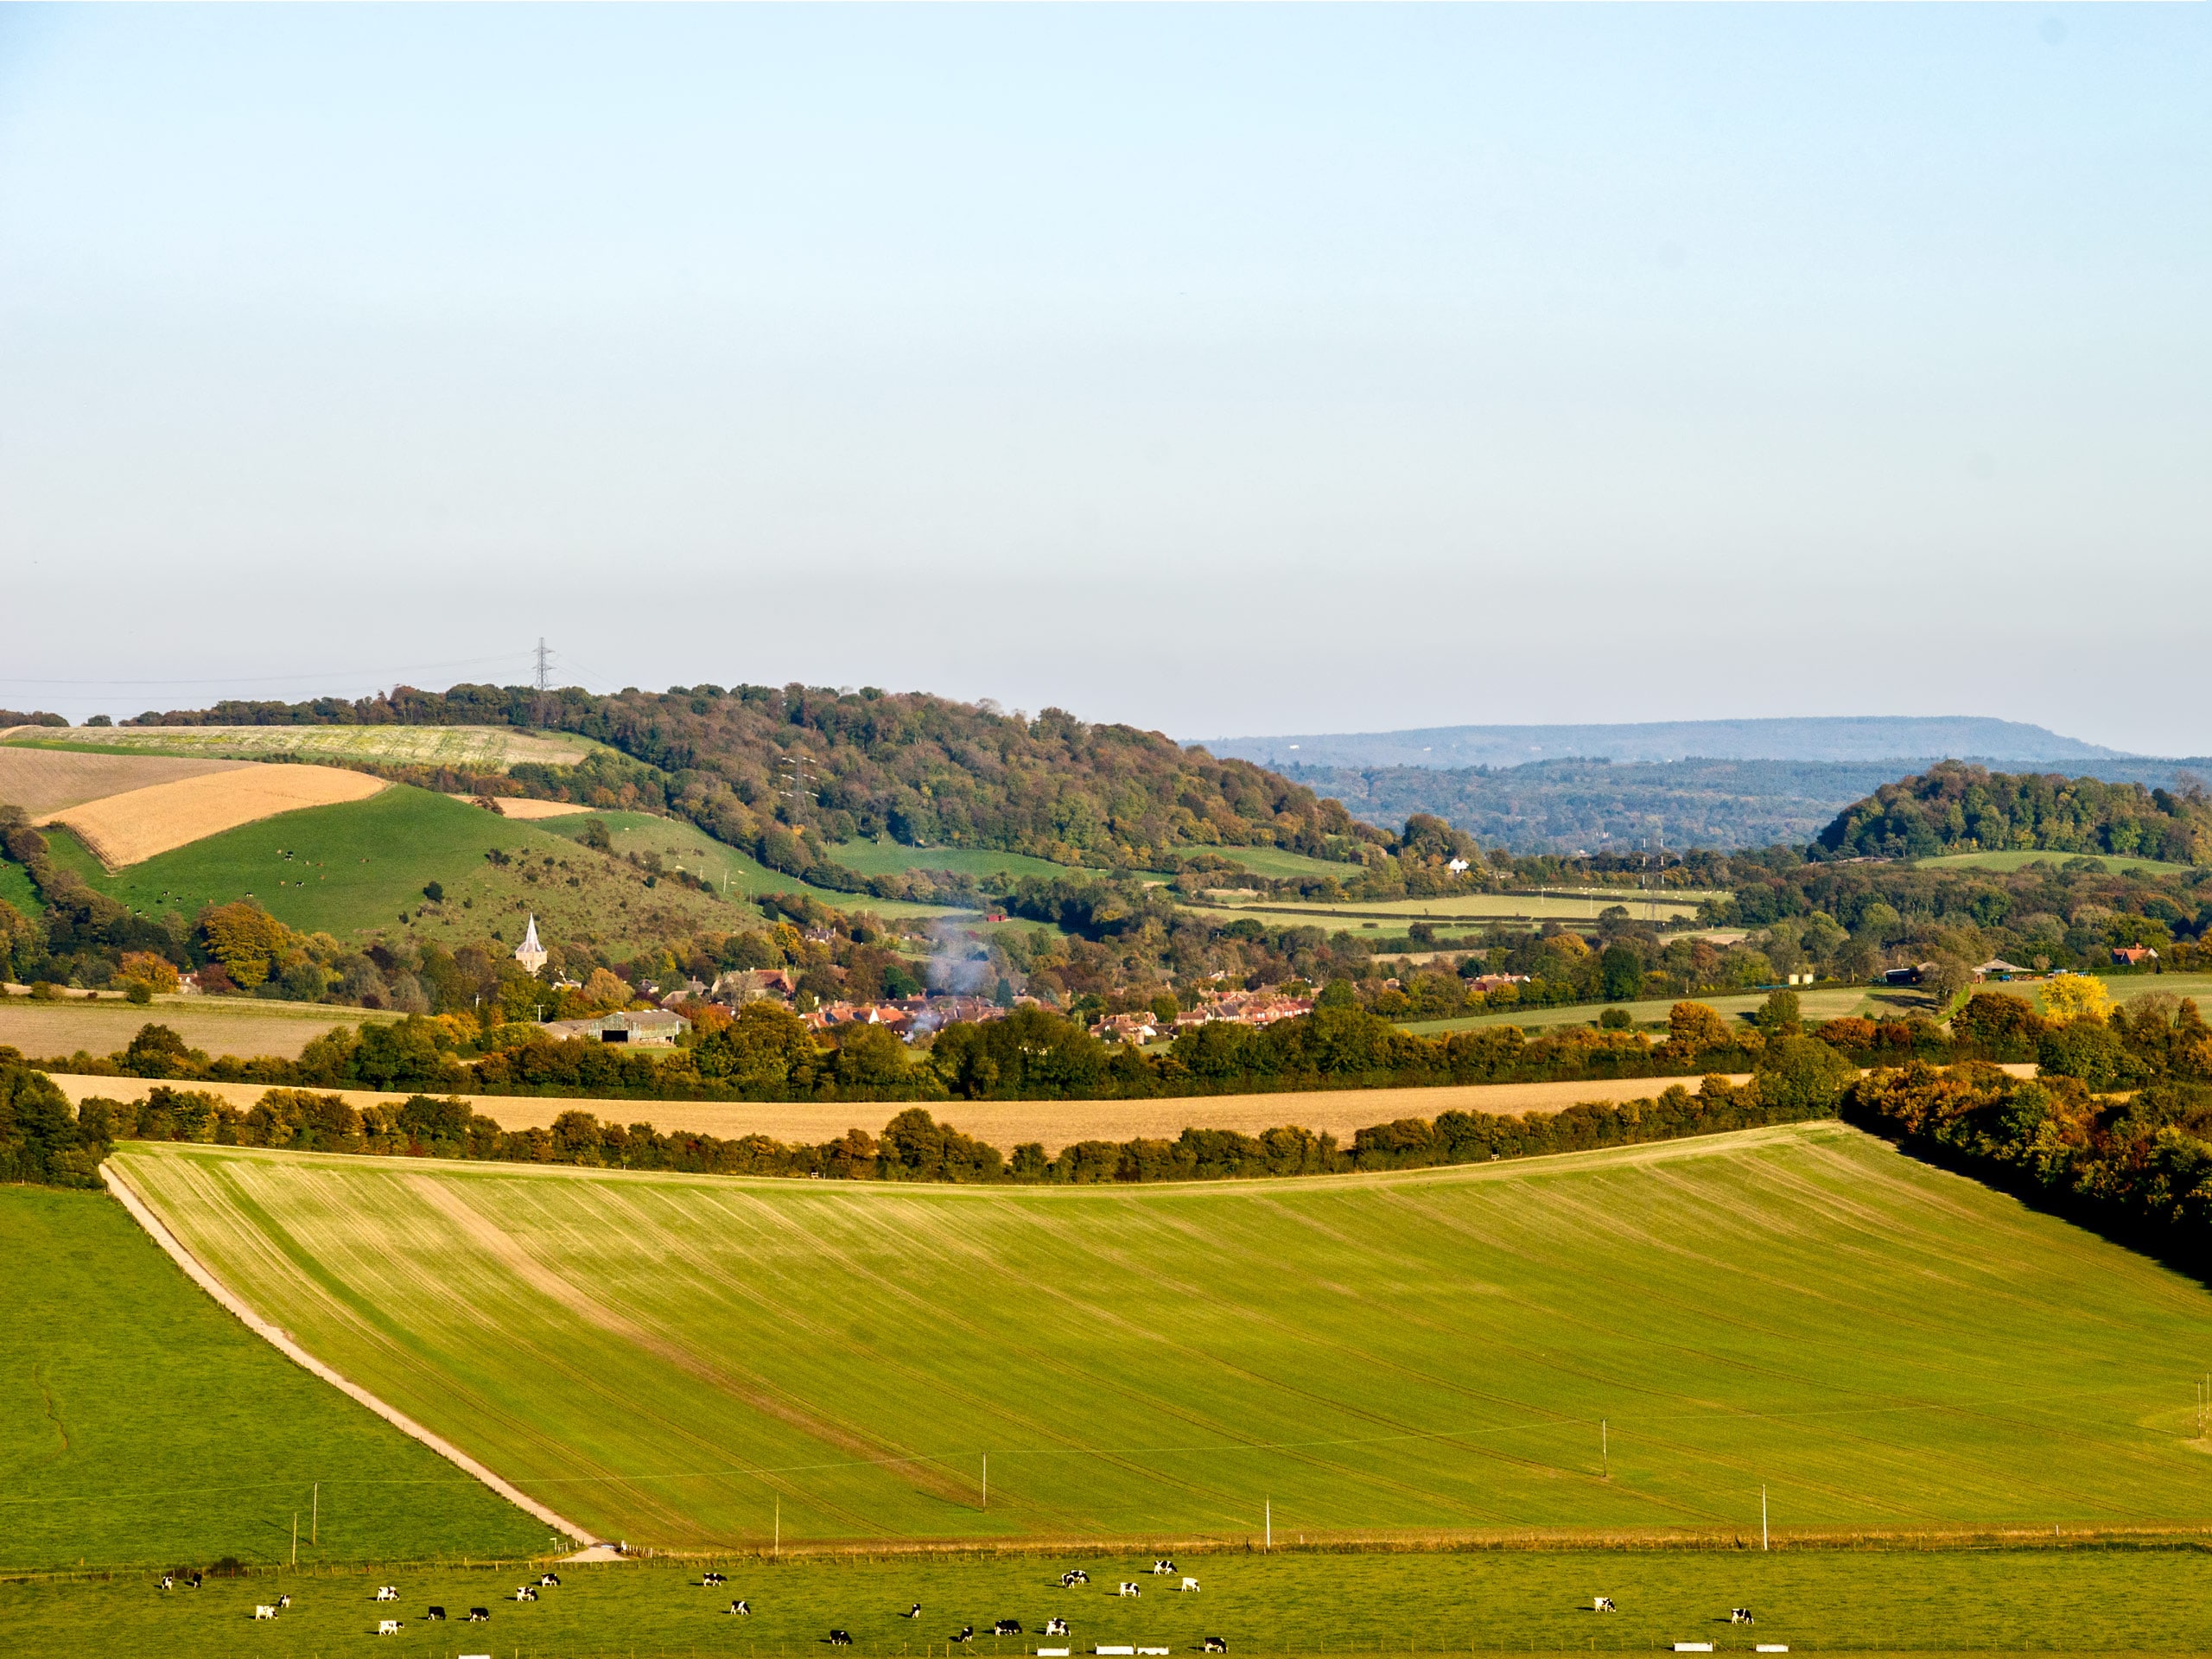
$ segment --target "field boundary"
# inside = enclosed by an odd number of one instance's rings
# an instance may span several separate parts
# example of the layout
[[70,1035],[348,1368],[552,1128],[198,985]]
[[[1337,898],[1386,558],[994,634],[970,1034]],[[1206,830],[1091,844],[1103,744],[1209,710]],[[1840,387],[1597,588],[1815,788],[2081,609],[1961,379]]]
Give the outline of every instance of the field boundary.
[[476,1478],[502,1497],[588,1548],[601,1542],[590,1533],[527,1495],[455,1446],[307,1352],[283,1331],[270,1324],[199,1262],[154,1213],[111,1161],[103,1161],[99,1168],[105,1185],[153,1240],[213,1300],[290,1360]]

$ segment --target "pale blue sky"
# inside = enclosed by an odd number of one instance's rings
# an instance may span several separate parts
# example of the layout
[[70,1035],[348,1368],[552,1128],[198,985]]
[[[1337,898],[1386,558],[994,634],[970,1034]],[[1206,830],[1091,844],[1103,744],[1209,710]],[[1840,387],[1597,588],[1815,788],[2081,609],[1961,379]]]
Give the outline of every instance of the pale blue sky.
[[1205,734],[1781,714],[1987,712],[2158,753],[2212,752],[2203,668],[2212,573],[2212,15],[2204,6],[1988,7],[234,8],[0,9],[0,540],[10,611],[0,705],[88,712],[521,674],[540,632],[583,683],[874,682]]

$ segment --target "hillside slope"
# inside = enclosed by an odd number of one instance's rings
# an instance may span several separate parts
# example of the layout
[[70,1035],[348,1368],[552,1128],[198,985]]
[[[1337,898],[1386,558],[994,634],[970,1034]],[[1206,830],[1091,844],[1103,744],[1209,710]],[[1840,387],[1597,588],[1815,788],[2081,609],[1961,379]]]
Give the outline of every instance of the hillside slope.
[[287,1361],[213,1306],[105,1194],[0,1185],[0,1257],[9,1263],[8,1316],[0,1319],[0,1479],[7,1524],[0,1527],[0,1567],[26,1570],[76,1566],[206,1564],[228,1554],[251,1564],[287,1559],[294,1511],[300,1512],[302,1564],[450,1554],[519,1554],[544,1546],[545,1529],[429,1451]]
[[1840,856],[1925,856],[1975,851],[2046,851],[2091,856],[2136,855],[2176,865],[2212,864],[2212,809],[2201,780],[2183,791],[2044,773],[2007,774],[1948,761],[1880,788],[1840,811],[1819,836],[1819,846]]
[[667,1547],[757,1545],[778,1512],[787,1540],[1249,1535],[1271,1501],[1276,1527],[1314,1534],[1594,1529],[1737,1535],[1768,1487],[1777,1525],[1881,1529],[1994,1523],[2098,1525],[2208,1517],[2190,1385],[2212,1341],[2212,1299],[2150,1262],[1831,1122],[1605,1153],[1409,1175],[1123,1189],[956,1189],[402,1162],[145,1143],[118,1149],[131,1179],[201,1259],[308,1348],[586,1525]]
[[887,836],[905,845],[996,849],[1065,863],[1144,868],[1178,851],[1273,845],[1325,857],[1382,837],[1305,789],[1246,762],[1187,753],[1161,734],[1085,722],[1054,709],[1033,718],[919,693],[704,685],[601,696],[572,688],[548,694],[518,687],[457,686],[442,694],[406,689],[354,703],[245,704],[143,716],[137,726],[449,726],[493,722],[574,734],[610,747],[635,764],[628,768],[589,758],[575,768],[511,766],[512,775],[554,795],[601,807],[667,806],[785,874],[805,875],[822,864],[826,885],[837,886],[830,844]]

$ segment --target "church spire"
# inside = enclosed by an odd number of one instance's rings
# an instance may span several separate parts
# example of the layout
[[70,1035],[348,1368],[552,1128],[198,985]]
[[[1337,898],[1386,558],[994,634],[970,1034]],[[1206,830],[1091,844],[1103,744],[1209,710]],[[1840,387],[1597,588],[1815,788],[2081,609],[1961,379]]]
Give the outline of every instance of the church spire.
[[515,960],[534,976],[546,963],[548,954],[540,943],[536,929],[534,912],[529,918],[524,938],[513,953]]

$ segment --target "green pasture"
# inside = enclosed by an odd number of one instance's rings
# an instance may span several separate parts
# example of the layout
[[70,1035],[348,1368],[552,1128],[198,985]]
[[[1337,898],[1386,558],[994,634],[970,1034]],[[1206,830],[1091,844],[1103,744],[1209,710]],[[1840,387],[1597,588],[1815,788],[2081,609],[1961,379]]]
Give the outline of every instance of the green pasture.
[[44,913],[45,904],[27,869],[10,861],[0,860],[0,901],[11,905],[19,913],[35,918]]
[[[365,799],[291,811],[212,836],[109,874],[67,830],[47,830],[54,859],[99,891],[143,913],[195,915],[204,906],[250,897],[292,928],[347,937],[410,931],[448,944],[518,942],[526,914],[535,912],[546,938],[585,935],[637,943],[734,923],[730,909],[712,898],[669,883],[645,889],[643,874],[534,823],[507,819],[434,791],[394,785]],[[443,887],[443,902],[430,906],[423,890],[434,880]],[[486,855],[497,849],[511,863],[495,867]]]
[[[1855,1014],[1871,1018],[1901,1012],[1921,1002],[1916,993],[1843,985],[1827,988],[1798,988],[1802,1017],[1810,1022]],[[1449,1019],[1408,1023],[1404,1028],[1425,1035],[1498,1025],[1516,1025],[1526,1028],[1594,1024],[1604,1004],[1582,1003],[1545,1008],[1516,1008]],[[1765,1006],[1768,992],[1736,995],[1701,995],[1693,998],[1645,999],[1617,1005],[1627,1007],[1637,1026],[1664,1027],[1674,1003],[1686,999],[1703,1003],[1732,1018],[1754,1012]]]
[[556,732],[527,732],[496,727],[313,726],[90,728],[75,730],[66,739],[18,735],[10,746],[100,753],[149,753],[209,759],[266,760],[288,755],[304,761],[340,765],[368,763],[410,766],[442,766],[473,772],[505,771],[519,761],[573,766],[604,746],[582,736]]
[[[0,1185],[0,1257],[9,1274],[4,1317],[0,1317],[0,1570],[213,1560],[225,1555],[270,1565],[289,1559],[292,1514],[300,1513],[302,1562],[517,1554],[547,1545],[545,1528],[266,1345],[194,1287],[115,1200],[105,1194]],[[23,1650],[3,1633],[0,1649]]]
[[912,871],[938,871],[981,878],[999,874],[1058,878],[1083,874],[1081,870],[1027,855],[977,848],[913,848],[890,842],[857,840],[833,844],[827,849],[839,863],[864,875],[885,875]]
[[2017,871],[2040,861],[2056,870],[2079,857],[2091,857],[2102,864],[2109,874],[2154,876],[2191,873],[2190,865],[2120,855],[2064,853],[2044,850],[1991,850],[1923,858],[1913,861],[1916,868],[1939,869],[1982,869],[2008,873]]
[[1346,881],[1356,879],[1363,873],[1363,866],[1320,859],[1275,848],[1247,846],[1211,849],[1256,874],[1279,879],[1331,876]]
[[[302,1659],[367,1648],[396,1655],[717,1656],[771,1659],[824,1652],[830,1629],[849,1631],[856,1659],[920,1659],[949,1652],[947,1637],[974,1625],[973,1659],[1014,1659],[1036,1649],[1046,1618],[1068,1620],[1067,1647],[1154,1644],[1185,1656],[1219,1635],[1234,1659],[1249,1656],[1666,1651],[1676,1641],[1713,1641],[1716,1652],[1748,1652],[1757,1641],[1809,1651],[2022,1652],[2052,1649],[2201,1652],[2212,1603],[2212,1560],[2199,1548],[2069,1548],[1928,1551],[1758,1550],[1743,1550],[1385,1554],[1175,1552],[1176,1579],[1151,1575],[1152,1551],[832,1560],[749,1555],[715,1560],[726,1586],[700,1585],[707,1562],[566,1565],[534,1604],[502,1600],[534,1570],[395,1566],[372,1572],[286,1572],[208,1581],[201,1591],[161,1592],[147,1575],[0,1584],[0,1623],[24,1659],[76,1659],[97,1630],[99,1653],[134,1659],[253,1655]],[[255,1624],[251,1610],[284,1593],[294,1602],[276,1621]],[[1090,1572],[1090,1584],[1063,1589],[1058,1580],[1071,1565]],[[996,1639],[988,1633],[999,1619],[1018,1620],[1025,1636]],[[403,1620],[398,1636],[374,1640],[378,1615]],[[1168,1590],[1184,1571],[1201,1582],[1194,1595]],[[482,1626],[458,1622],[473,1605],[492,1613]],[[1144,1586],[1135,1599],[1111,1593],[1123,1579]],[[371,1599],[385,1582],[401,1592],[395,1605]],[[1750,1628],[1727,1622],[1738,1605],[1755,1613]],[[753,1611],[741,1619],[721,1611],[741,1597]],[[1592,1611],[1596,1595],[1611,1596],[1618,1612]],[[447,1623],[423,1619],[431,1605],[447,1609]]]
[[130,1144],[115,1159],[202,1262],[312,1351],[586,1529],[664,1548],[754,1548],[770,1539],[995,1542],[1076,1537],[1243,1541],[1273,1520],[1278,1536],[1738,1537],[1758,1527],[1762,1488],[1777,1528],[1861,1533],[1989,1526],[2102,1528],[2212,1520],[2212,1466],[2197,1429],[2196,1387],[2212,1358],[2212,1300],[2199,1284],[1834,1122],[1556,1158],[1392,1175],[1137,1187],[980,1189],[743,1179]]
[[1595,922],[1605,909],[1624,904],[1637,919],[1650,918],[1664,922],[1694,914],[1698,900],[1670,895],[1656,900],[1633,894],[1535,894],[1508,892],[1387,901],[1351,901],[1338,904],[1267,899],[1217,900],[1188,905],[1185,907],[1224,921],[1247,916],[1262,917],[1279,925],[1356,925],[1366,922],[1405,924],[1421,920],[1478,924],[1517,921]]
[[937,916],[952,913],[943,907],[885,900],[819,887],[770,868],[685,821],[641,812],[596,811],[535,821],[550,833],[579,842],[591,819],[605,824],[618,855],[656,854],[670,867],[679,868],[700,877],[732,899],[758,897],[771,893],[802,893],[839,911],[868,910],[883,916]]

